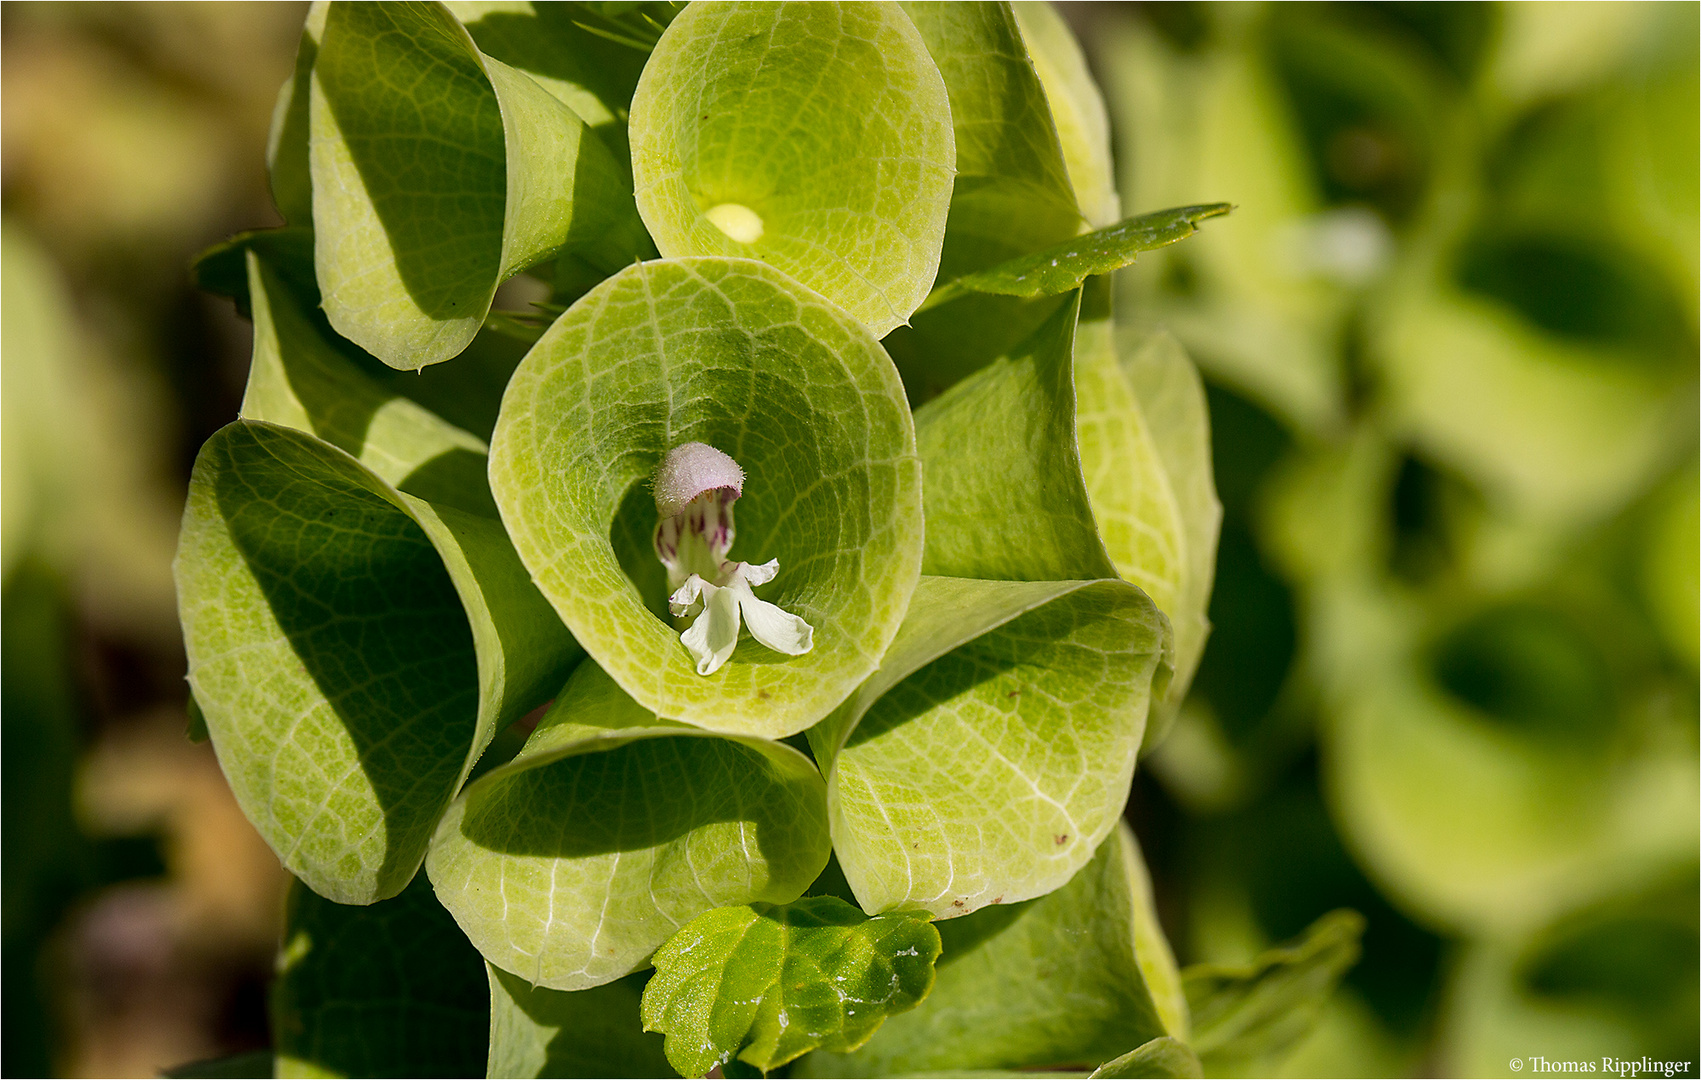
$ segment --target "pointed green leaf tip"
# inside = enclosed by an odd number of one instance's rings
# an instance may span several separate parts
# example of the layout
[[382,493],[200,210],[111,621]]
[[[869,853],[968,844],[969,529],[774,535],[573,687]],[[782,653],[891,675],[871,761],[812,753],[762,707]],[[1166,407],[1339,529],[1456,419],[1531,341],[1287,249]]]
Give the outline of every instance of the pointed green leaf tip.
[[1173,1078],[1179,1080],[1203,1077],[1202,1068],[1198,1058],[1187,1044],[1174,1038],[1165,1036],[1153,1039],[1125,1054],[1102,1065],[1091,1074],[1090,1080],[1124,1080],[1128,1078]]
[[956,279],[934,289],[917,311],[926,311],[968,293],[986,293],[1030,298],[1057,295],[1081,285],[1088,277],[1108,273],[1132,264],[1139,253],[1167,246],[1194,234],[1203,220],[1229,213],[1234,207],[1226,202],[1168,209],[1131,218],[1108,227]]
[[654,954],[656,973],[643,993],[642,1014],[646,1029],[664,1032],[668,1061],[684,1076],[699,1077],[734,1056],[767,1072],[817,1048],[849,1053],[868,1040],[888,1016],[915,1007],[932,988],[941,941],[926,912],[897,912],[871,918],[839,898],[822,895],[777,907],[765,904],[719,908],[692,920]]

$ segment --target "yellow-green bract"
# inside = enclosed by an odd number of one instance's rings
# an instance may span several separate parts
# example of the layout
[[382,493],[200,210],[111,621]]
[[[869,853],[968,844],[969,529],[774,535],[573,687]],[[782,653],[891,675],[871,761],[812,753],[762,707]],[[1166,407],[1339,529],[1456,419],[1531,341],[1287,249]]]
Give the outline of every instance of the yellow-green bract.
[[632,701],[593,662],[581,665],[517,757],[473,782],[443,816],[426,866],[440,899],[487,960],[538,985],[574,991],[602,985],[634,971],[685,922],[715,907],[761,901],[783,903],[797,898],[827,863],[829,848],[822,778],[808,758],[786,744],[750,736],[722,737],[683,724],[661,720]]
[[498,728],[536,706],[563,678],[580,652],[529,581],[500,524],[485,482],[483,442],[368,373],[386,369],[339,338],[255,255],[249,254],[248,283],[255,324],[255,348],[243,418],[209,438],[196,461],[175,570],[192,687],[238,802],[287,867],[319,893],[343,903],[369,903],[400,892],[417,870],[436,821]]
[[327,314],[337,330],[395,368],[414,369],[451,359],[468,346],[488,312],[497,286],[515,273],[563,252],[578,254],[605,273],[652,250],[635,210],[625,169],[575,112],[533,78],[483,53],[444,5],[336,3],[328,7],[311,72],[309,117],[313,223],[316,231],[316,270]]
[[913,24],[894,3],[695,3],[679,15],[659,41],[634,95],[630,130],[638,207],[663,256],[724,255],[762,259],[835,302],[880,337],[909,318],[934,282],[951,194],[955,152],[946,88]]
[[[540,588],[584,647],[625,691],[655,714],[717,731],[783,737],[813,725],[874,670],[901,621],[921,566],[921,475],[910,414],[890,359],[860,323],[783,274],[757,260],[705,257],[634,264],[585,295],[539,341],[510,382],[492,444],[491,485],[517,550]],[[814,648],[804,656],[784,657],[747,639],[715,675],[701,677],[667,617],[665,573],[651,542],[657,519],[649,478],[670,448],[695,440],[730,454],[746,472],[732,557],[778,558],[780,572],[762,596],[814,627]]]

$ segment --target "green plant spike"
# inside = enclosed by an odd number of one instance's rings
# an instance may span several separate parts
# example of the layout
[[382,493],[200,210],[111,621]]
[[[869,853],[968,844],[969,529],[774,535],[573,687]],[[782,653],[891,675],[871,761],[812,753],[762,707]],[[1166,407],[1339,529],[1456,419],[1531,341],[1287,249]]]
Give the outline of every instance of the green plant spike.
[[950,108],[944,84],[915,28],[895,4],[885,2],[778,4],[698,2],[680,12],[655,47],[633,99],[630,132],[638,207],[663,256],[725,255],[761,259],[834,302],[880,337],[907,320],[930,288],[936,273],[952,189],[954,150]]
[[319,897],[296,881],[290,888],[270,1004],[277,1077],[476,1076],[483,1067],[489,1014],[481,962],[422,878],[396,897],[368,906],[344,906]]
[[549,696],[581,653],[532,585],[501,528],[484,479],[483,442],[364,377],[282,281],[252,255],[248,256],[256,342],[244,417],[210,438],[197,460],[175,566],[191,683],[225,773],[245,812],[288,867],[321,894],[343,903],[370,903],[401,891],[417,870],[438,818],[495,732]]
[[[955,137],[957,174],[936,285],[1071,238],[1086,225],[1076,204],[1044,89],[1029,58],[1009,3],[976,1],[962,3],[910,2],[903,5],[922,35],[948,89]],[[1025,339],[1057,307],[1055,302],[1036,304],[975,294],[953,305],[949,312],[917,311],[909,326],[895,330],[886,342],[916,400],[921,402]]]
[[[465,29],[441,3],[331,3],[313,62],[309,114],[315,260],[325,311],[336,330],[394,368],[412,370],[448,360],[467,348],[488,312],[497,286],[513,274],[565,252],[575,253],[605,273],[653,251],[636,213],[627,176],[608,148],[574,112],[531,77],[479,51]],[[429,86],[430,102],[414,97]]]
[[747,736],[723,737],[657,717],[634,702],[595,664],[581,665],[517,757],[473,782],[442,819],[426,867],[442,901],[489,962],[540,986],[577,991],[613,981],[639,968],[681,925],[712,908],[758,901],[784,903],[801,895],[827,862],[829,846],[822,777],[807,757],[785,744]]
[[874,1077],[921,1073],[982,1074],[982,1070],[1078,1069],[1080,1074],[1153,1038],[1187,1038],[1186,1006],[1175,965],[1158,927],[1145,865],[1130,830],[1123,823],[1101,842],[1095,856],[1060,889],[1028,903],[987,908],[967,917],[937,923],[944,946],[933,991],[915,1010],[889,1020],[858,1052],[812,1054],[793,1067],[799,1077]]
[[734,1057],[767,1073],[816,1048],[850,1052],[866,1042],[890,1016],[915,1008],[933,986],[941,938],[924,912],[897,912],[870,918],[838,897],[818,895],[777,907],[766,904],[719,908],[695,918],[655,953],[656,973],[644,991],[642,1013],[646,1029],[665,1032],[667,1058],[682,1076],[699,1077]]
[[663,1051],[663,1036],[644,1031],[640,1014],[640,996],[648,975],[640,973],[587,990],[567,992],[534,986],[529,981],[486,963],[491,1005],[487,1076],[491,1078],[579,1077],[667,1077],[672,1071]]
[[[620,686],[655,714],[718,731],[780,738],[805,729],[829,712],[874,670],[908,608],[922,555],[921,473],[909,410],[890,360],[859,322],[781,273],[754,260],[709,257],[651,262],[627,268],[581,298],[537,344],[513,376],[492,444],[490,480],[516,547],[540,588],[587,650]],[[669,585],[654,544],[657,514],[651,477],[669,450],[688,442],[702,442],[732,457],[745,475],[731,557],[755,564],[777,558],[779,571],[762,596],[813,627],[811,651],[789,658],[746,639],[718,671],[703,677],[668,616]]]
[[1169,209],[1132,217],[1111,226],[949,281],[934,290],[919,310],[925,311],[971,292],[1030,298],[1057,295],[1079,287],[1088,277],[1110,273],[1132,264],[1139,253],[1155,250],[1183,240],[1197,231],[1201,221],[1231,212],[1232,206],[1224,202]]
[[1358,960],[1365,919],[1356,912],[1343,909],[1322,916],[1295,940],[1264,953],[1247,966],[1195,965],[1181,972],[1193,1024],[1192,1046],[1214,1074],[1234,1063],[1257,1065],[1260,1060],[1273,1065],[1312,1030],[1322,1009],[1343,975]]

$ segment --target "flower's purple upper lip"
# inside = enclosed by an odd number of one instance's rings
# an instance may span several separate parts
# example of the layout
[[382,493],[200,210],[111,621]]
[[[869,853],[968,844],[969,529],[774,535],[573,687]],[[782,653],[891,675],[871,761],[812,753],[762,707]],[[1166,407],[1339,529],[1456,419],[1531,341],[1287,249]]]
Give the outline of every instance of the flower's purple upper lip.
[[744,478],[743,470],[731,457],[717,449],[701,442],[689,442],[673,447],[654,474],[654,494],[659,518],[665,519],[681,514],[692,500],[705,492],[720,491],[724,502],[730,502],[741,495]]

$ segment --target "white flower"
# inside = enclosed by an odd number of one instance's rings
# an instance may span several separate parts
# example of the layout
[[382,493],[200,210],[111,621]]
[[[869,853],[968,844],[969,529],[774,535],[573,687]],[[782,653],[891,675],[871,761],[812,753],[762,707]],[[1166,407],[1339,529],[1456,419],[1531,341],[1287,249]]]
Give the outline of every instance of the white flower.
[[678,623],[686,623],[680,639],[696,661],[698,675],[710,675],[724,664],[736,647],[742,623],[759,643],[786,655],[800,655],[812,649],[812,628],[806,621],[754,596],[752,588],[772,580],[778,572],[777,558],[760,565],[726,560],[735,535],[732,503],[741,496],[744,472],[731,457],[705,444],[693,441],[671,449],[654,476],[654,490],[659,519],[654,539],[657,555],[669,572],[670,610]]

